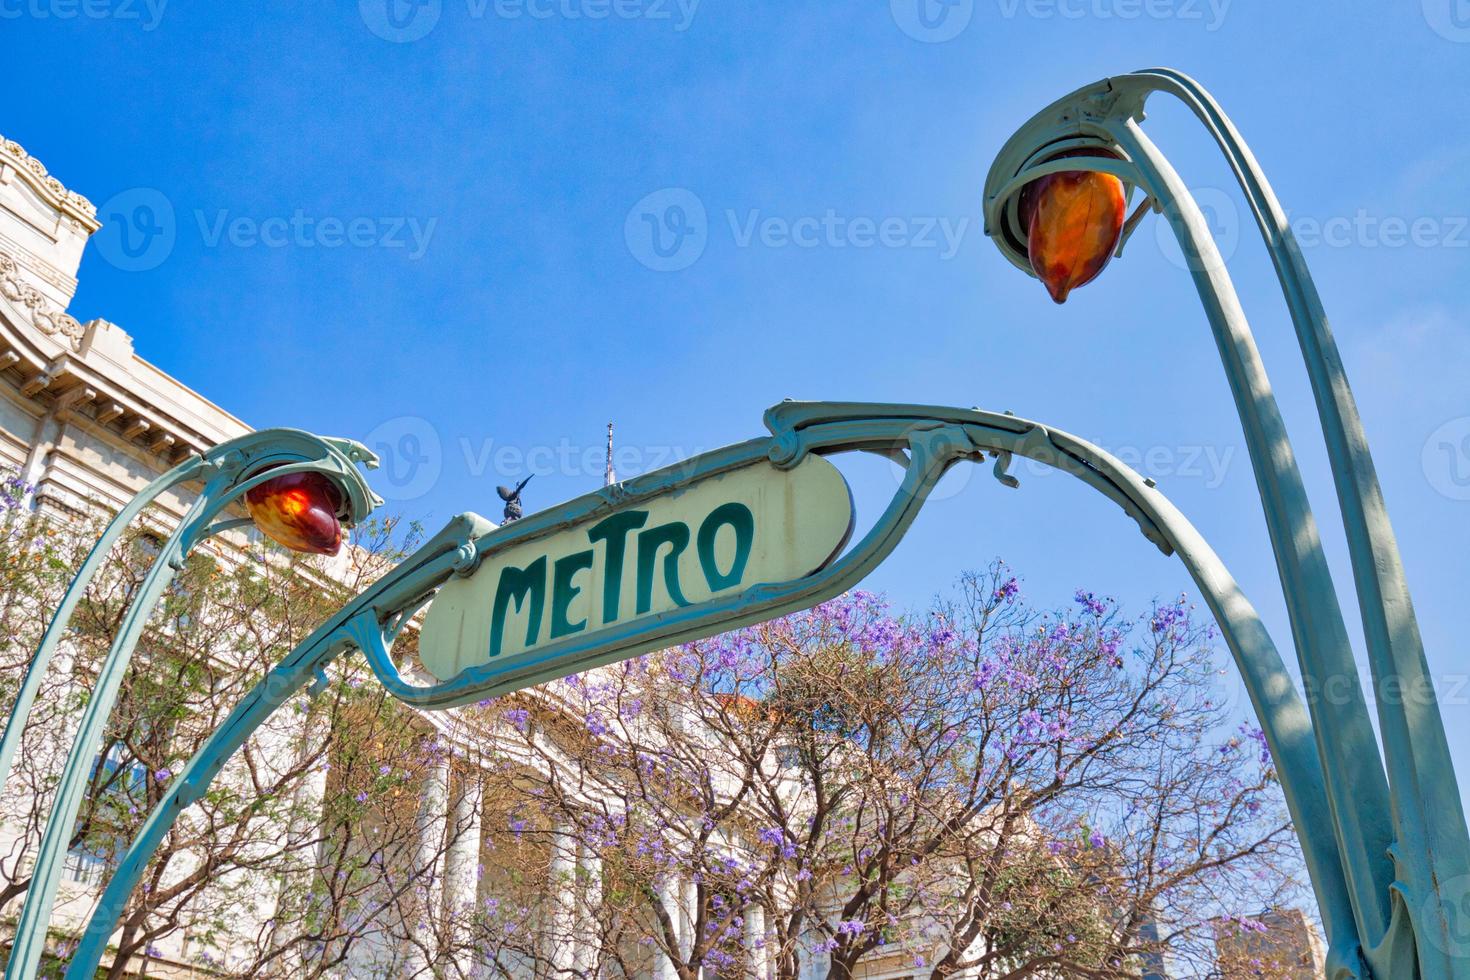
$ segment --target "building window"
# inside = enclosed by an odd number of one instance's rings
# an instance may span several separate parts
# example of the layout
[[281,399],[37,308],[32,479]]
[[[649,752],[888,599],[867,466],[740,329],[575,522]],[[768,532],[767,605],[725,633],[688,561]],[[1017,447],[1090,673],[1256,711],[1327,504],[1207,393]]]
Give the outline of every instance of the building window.
[[121,744],[114,744],[105,756],[99,756],[95,763],[88,785],[90,792],[94,787],[98,795],[88,834],[67,852],[62,875],[68,880],[91,886],[99,886],[109,870],[116,865],[129,841],[120,828],[126,824],[122,817],[133,809],[135,800],[143,799],[147,770],[141,763],[125,761]]
[[63,876],[65,880],[79,883],[93,887],[100,887],[107,869],[108,861],[105,855],[84,841],[68,851],[64,865]]

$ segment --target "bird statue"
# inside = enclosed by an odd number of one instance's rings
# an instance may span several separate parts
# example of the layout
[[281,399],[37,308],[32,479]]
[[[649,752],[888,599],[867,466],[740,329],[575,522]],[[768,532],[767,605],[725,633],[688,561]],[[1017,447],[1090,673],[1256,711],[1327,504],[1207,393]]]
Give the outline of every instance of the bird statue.
[[522,480],[514,489],[503,485],[497,487],[497,493],[505,503],[503,518],[503,523],[508,523],[519,519],[524,515],[521,503],[521,492],[534,476],[534,473]]

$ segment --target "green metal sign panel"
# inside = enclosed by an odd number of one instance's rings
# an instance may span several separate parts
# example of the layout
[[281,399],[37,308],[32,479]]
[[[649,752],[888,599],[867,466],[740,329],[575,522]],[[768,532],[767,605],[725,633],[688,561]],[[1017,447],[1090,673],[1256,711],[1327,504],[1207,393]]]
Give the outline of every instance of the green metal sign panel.
[[766,459],[600,513],[588,515],[573,525],[487,554],[473,575],[446,583],[427,611],[420,637],[420,660],[431,674],[446,682],[468,668],[493,663],[506,667],[560,639],[577,636],[595,644],[597,635],[617,625],[650,620],[761,584],[795,582],[823,568],[838,554],[851,532],[854,519],[852,498],[842,474],[826,459],[811,455],[793,468],[779,469]]

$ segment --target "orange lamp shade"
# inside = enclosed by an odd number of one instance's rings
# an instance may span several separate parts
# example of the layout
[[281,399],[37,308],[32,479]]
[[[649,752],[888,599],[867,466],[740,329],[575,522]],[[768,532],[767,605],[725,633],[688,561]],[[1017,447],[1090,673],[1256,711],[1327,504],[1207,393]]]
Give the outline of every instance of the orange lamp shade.
[[[1064,303],[1072,290],[1093,280],[1106,266],[1118,246],[1125,220],[1126,201],[1122,180],[1109,174],[1078,170],[1044,175],[1021,189],[1020,218],[1027,231],[1028,256],[1032,269],[1057,304]],[[1073,150],[1064,155],[1114,155],[1100,149]]]
[[341,491],[333,480],[320,473],[302,472],[283,475],[266,481],[247,491],[245,498],[247,510],[260,531],[275,542],[293,551],[312,554],[335,555],[340,550],[343,534],[337,515],[342,503]]

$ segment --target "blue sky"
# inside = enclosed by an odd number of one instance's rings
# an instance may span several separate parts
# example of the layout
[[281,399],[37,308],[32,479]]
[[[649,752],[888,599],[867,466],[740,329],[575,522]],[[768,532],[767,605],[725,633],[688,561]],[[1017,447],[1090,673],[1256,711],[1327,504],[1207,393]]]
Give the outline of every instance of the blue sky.
[[[116,321],[134,336],[138,352],[256,426],[289,425],[366,439],[393,452],[375,482],[394,510],[437,525],[463,509],[499,514],[494,485],[535,470],[527,504],[539,508],[598,485],[604,424],[617,421],[623,475],[761,433],[761,410],[784,397],[977,405],[1036,418],[1095,440],[1151,474],[1218,548],[1285,646],[1289,634],[1239,425],[1192,285],[1150,222],[1106,275],[1057,308],[981,234],[980,184],[1001,142],[1037,108],[1086,81],[1154,64],[1173,65],[1209,85],[1251,143],[1301,232],[1366,419],[1466,782],[1470,782],[1470,689],[1464,615],[1470,568],[1470,344],[1464,300],[1470,257],[1470,8],[1464,0],[1337,4],[1191,0],[928,0],[826,4],[672,0],[423,0],[388,19],[382,0],[328,4],[0,0],[0,49],[12,80],[0,127],[114,219],[88,248],[72,313]],[[1075,481],[1021,469],[1021,490],[1005,490],[976,468],[954,475],[871,585],[914,607],[998,554],[1016,565],[1034,602],[1064,604],[1078,585],[1115,595],[1134,608],[1191,589],[1180,566],[1152,550],[1120,512]],[[1352,587],[1310,395],[1270,267],[1217,155],[1184,112],[1157,99],[1147,127],[1211,210],[1293,433],[1343,593]],[[893,482],[885,464],[869,461],[850,471],[865,517]],[[653,248],[643,213],[688,232],[668,256]],[[163,233],[137,255],[143,206]],[[865,221],[894,228],[887,245],[864,236]]]

